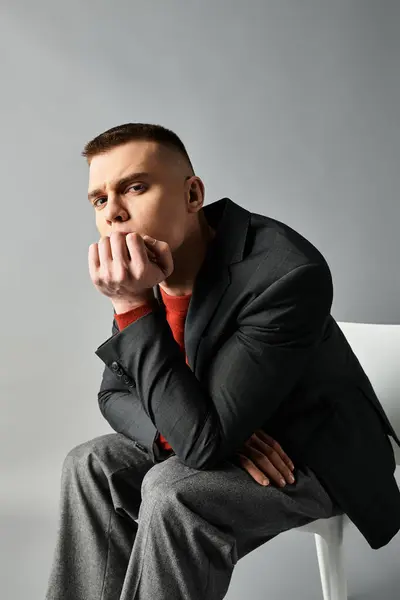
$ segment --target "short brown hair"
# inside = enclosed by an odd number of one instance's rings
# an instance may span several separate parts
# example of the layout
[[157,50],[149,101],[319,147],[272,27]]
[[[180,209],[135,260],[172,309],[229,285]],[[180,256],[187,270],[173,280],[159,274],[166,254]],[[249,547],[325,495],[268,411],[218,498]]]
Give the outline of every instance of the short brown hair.
[[179,151],[185,158],[188,162],[194,174],[193,166],[183,143],[179,137],[172,131],[160,125],[140,123],[125,123],[111,128],[98,135],[86,144],[82,153],[89,163],[92,157],[115,147],[134,140],[147,140],[157,142]]

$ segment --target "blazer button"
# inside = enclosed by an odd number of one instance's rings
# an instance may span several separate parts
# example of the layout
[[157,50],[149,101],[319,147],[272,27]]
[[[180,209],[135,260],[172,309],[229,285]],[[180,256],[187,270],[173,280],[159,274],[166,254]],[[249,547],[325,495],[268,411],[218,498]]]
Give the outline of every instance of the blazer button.
[[125,384],[129,384],[131,380],[130,379],[127,375],[124,375],[123,380]]
[[113,361],[111,365],[112,370],[114,371],[118,371],[119,367],[119,364],[115,361]]
[[136,447],[137,447],[141,450],[147,454],[148,454],[148,452],[146,448],[141,445],[137,442],[135,442]]

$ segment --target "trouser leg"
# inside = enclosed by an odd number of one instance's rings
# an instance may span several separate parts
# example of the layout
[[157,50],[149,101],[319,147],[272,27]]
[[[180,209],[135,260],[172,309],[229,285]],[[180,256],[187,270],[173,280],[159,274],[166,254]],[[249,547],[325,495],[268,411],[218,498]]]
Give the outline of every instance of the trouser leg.
[[94,438],[75,447],[66,456],[62,467],[59,523],[56,546],[45,600],[119,600],[137,529],[137,520],[141,498],[141,483],[145,474],[154,464],[148,455],[136,447],[133,442],[121,434],[113,433]]
[[257,483],[241,468],[227,461],[213,471],[198,471],[182,464],[175,455],[156,465],[124,435],[115,433],[97,437],[74,448],[65,459],[62,470],[59,530],[46,600],[195,600],[199,599],[216,600],[225,596],[234,566],[240,558],[281,532],[333,513],[333,504],[317,479],[307,468],[295,470],[296,484],[282,489],[271,486],[264,488]]
[[120,600],[219,600],[225,597],[236,561],[283,531],[305,524],[319,518],[326,518],[340,511],[334,504],[314,474],[307,467],[294,469],[296,483],[281,489],[273,485],[264,487],[255,482],[242,468],[228,461],[212,471],[199,471],[184,465],[175,455],[164,462],[156,465],[145,475],[142,485],[142,502],[139,513],[139,526],[128,565]]

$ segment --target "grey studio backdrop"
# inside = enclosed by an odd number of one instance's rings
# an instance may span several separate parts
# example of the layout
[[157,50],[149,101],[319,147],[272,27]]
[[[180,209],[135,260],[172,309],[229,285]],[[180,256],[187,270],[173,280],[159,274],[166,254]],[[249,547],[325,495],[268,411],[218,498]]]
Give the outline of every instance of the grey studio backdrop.
[[[89,277],[87,262],[88,246],[98,240],[93,211],[87,200],[87,167],[80,153],[85,142],[106,128],[128,121],[157,122],[173,129],[181,136],[206,187],[206,205],[226,195],[248,209],[284,221],[310,239],[326,256],[334,277],[333,315],[337,320],[382,323],[400,323],[399,228],[400,215],[399,188],[400,113],[399,50],[400,3],[395,1],[177,1],[155,2],[72,0],[67,2],[2,0],[0,10],[1,91],[0,95],[1,153],[1,311],[0,534],[2,597],[12,600],[43,598],[55,541],[62,459],[75,444],[112,431],[98,410],[97,395],[103,365],[93,351],[111,335],[112,309],[110,301],[96,291]],[[287,532],[246,557],[237,565],[227,598],[237,600],[247,595],[253,599],[322,598],[312,536]],[[399,538],[375,553],[355,530],[348,530],[345,538],[350,595],[354,598],[388,600],[397,597]]]

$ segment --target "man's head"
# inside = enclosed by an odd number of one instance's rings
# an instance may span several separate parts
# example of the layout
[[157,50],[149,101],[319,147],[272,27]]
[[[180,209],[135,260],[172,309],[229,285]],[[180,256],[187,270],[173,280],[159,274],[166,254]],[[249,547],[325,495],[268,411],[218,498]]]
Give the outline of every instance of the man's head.
[[168,243],[172,252],[181,246],[187,236],[199,227],[199,217],[203,218],[201,209],[204,201],[204,185],[200,178],[195,175],[190,159],[183,144],[176,134],[166,128],[156,125],[136,123],[129,123],[114,127],[102,133],[87,143],[82,153],[89,165],[89,199],[94,208],[97,228],[101,236],[109,236],[112,231],[137,231],[141,236],[145,234]]

